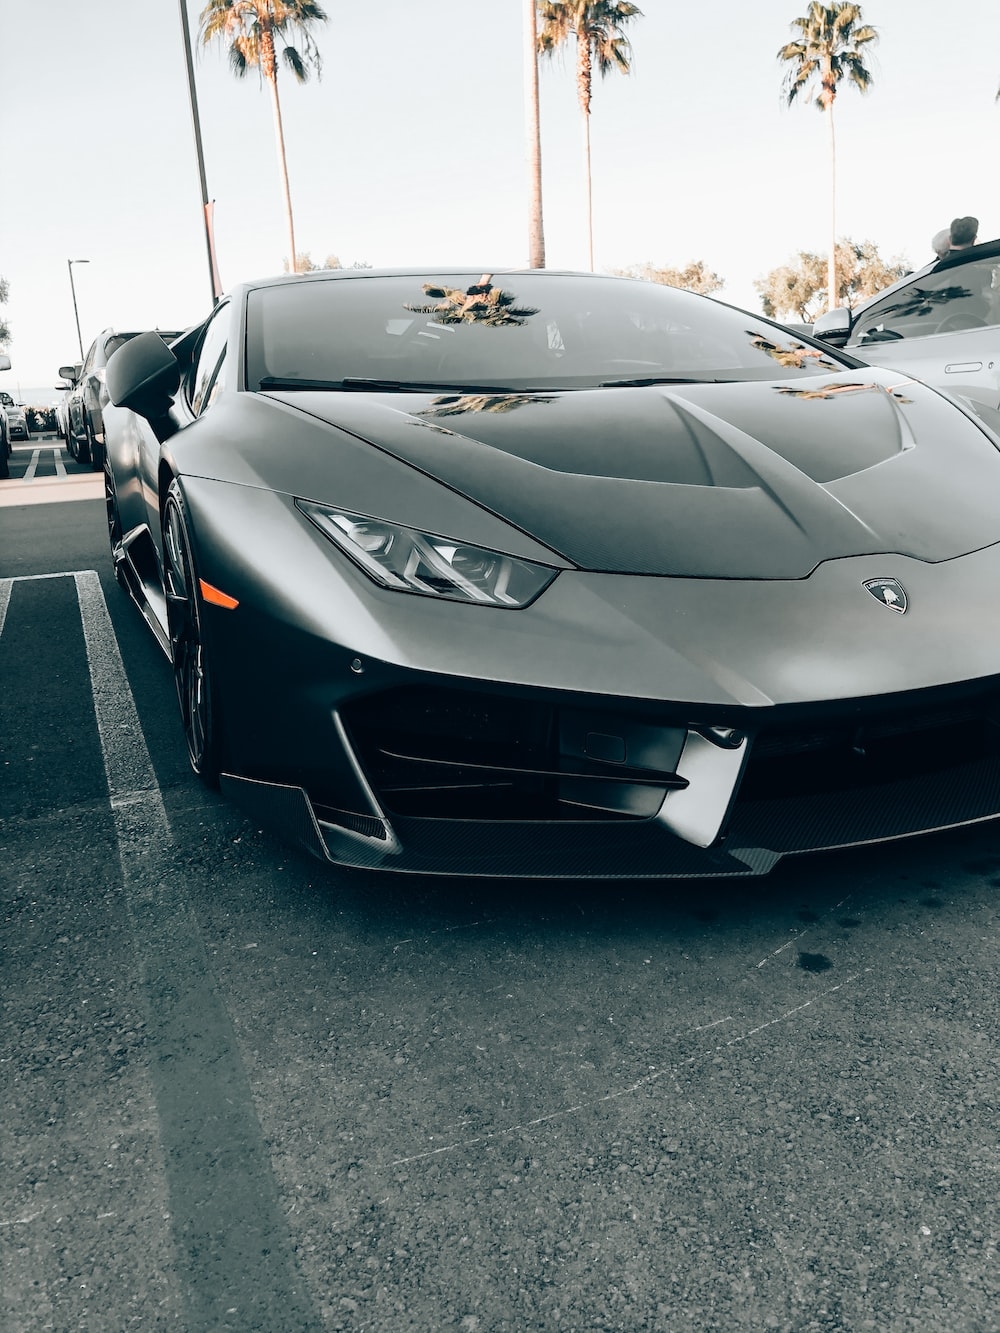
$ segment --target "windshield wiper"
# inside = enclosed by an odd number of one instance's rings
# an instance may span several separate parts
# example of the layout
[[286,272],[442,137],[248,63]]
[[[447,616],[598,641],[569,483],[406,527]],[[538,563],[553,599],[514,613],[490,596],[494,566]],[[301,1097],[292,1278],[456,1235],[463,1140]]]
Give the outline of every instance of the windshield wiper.
[[463,394],[501,394],[541,392],[533,389],[515,389],[500,385],[481,385],[466,383],[422,382],[373,378],[347,377],[341,380],[328,380],[267,376],[259,379],[258,390],[278,389],[286,390],[377,391],[404,392],[449,392]]
[[615,380],[603,382],[598,387],[641,387],[668,384],[723,383],[728,381],[715,378],[701,377],[652,376],[638,378]]

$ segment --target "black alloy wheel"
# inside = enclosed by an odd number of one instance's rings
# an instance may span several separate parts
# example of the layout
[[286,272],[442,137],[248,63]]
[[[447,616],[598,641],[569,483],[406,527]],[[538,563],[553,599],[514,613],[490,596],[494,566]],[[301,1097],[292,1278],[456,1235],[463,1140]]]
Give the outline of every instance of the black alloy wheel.
[[162,523],[164,571],[168,627],[175,684],[191,766],[207,785],[216,787],[221,765],[216,710],[202,624],[201,608],[197,590],[197,577],[182,493],[176,481],[169,488]]
[[109,542],[111,550],[114,570],[117,581],[121,587],[127,588],[124,570],[124,556],[121,546],[123,532],[114,478],[109,467],[105,466],[104,471],[105,494]]

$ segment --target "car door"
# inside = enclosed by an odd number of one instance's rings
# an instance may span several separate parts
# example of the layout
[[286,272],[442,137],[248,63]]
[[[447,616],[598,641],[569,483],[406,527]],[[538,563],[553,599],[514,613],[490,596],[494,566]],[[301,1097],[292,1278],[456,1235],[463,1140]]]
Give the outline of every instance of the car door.
[[[194,420],[208,407],[219,381],[219,374],[226,354],[230,311],[230,302],[222,302],[207,322],[189,365],[183,373],[175,409],[180,417]],[[139,433],[138,467],[141,486],[146,505],[149,528],[158,546],[160,541],[159,478],[160,446],[148,422],[136,417]]]
[[856,319],[845,348],[872,364],[894,368],[953,393],[985,403],[994,410],[1000,408],[1000,257],[993,255],[919,276],[866,308]]

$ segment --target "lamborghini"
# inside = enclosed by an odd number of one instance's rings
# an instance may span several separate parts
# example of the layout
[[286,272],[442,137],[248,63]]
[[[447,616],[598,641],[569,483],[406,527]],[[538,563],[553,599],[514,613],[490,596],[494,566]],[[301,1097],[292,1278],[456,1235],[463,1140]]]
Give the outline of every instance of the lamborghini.
[[763,874],[784,855],[892,839],[997,817],[1000,795],[1000,418],[729,305],[652,283],[587,274],[459,269],[452,271],[326,271],[243,284],[170,345],[153,332],[130,339],[107,362],[106,494],[113,567],[170,661],[192,769],[316,856],[339,865],[415,873],[541,877],[653,878]]

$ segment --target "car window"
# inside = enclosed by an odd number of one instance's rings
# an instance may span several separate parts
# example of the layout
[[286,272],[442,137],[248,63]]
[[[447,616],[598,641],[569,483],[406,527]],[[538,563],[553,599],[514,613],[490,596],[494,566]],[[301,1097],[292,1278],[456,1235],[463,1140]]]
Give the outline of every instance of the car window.
[[801,378],[845,367],[830,350],[805,343],[751,315],[678,289],[642,281],[522,272],[494,276],[456,273],[428,282],[425,277],[408,275],[320,279],[264,287],[250,293],[247,308],[247,386],[255,390],[313,380],[329,384],[368,378],[407,383],[547,388],[589,388],[645,380],[761,380]]
[[96,340],[90,347],[81,371],[81,376],[86,375],[93,367],[97,345]]
[[996,325],[1000,324],[1000,259],[994,256],[929,273],[903,286],[859,315],[848,345],[862,347],[877,343]]
[[218,308],[208,323],[192,368],[190,379],[190,398],[193,411],[198,415],[209,406],[215,395],[219,382],[219,373],[227,348],[229,307],[227,303]]

